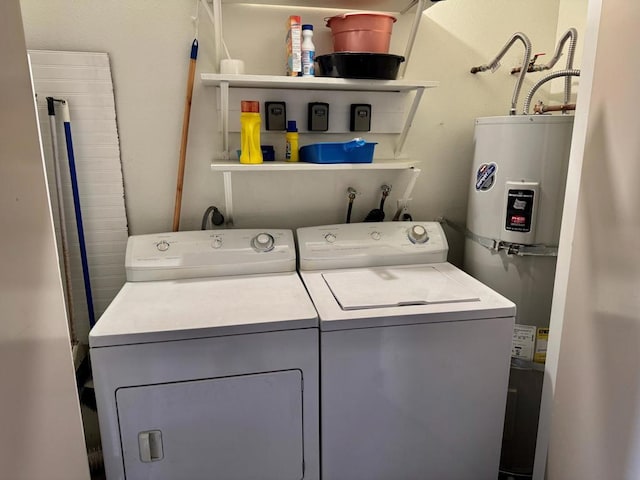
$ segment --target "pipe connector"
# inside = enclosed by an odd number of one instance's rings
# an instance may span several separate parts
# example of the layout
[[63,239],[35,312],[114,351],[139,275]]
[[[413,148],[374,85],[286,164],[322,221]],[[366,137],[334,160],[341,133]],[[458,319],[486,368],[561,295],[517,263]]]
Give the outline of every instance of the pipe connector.
[[555,106],[546,105],[542,102],[538,102],[534,107],[534,114],[541,114],[549,112],[557,111],[561,112],[565,114],[569,111],[573,111],[577,108],[575,103],[570,104],[554,105]]
[[550,73],[541,79],[532,87],[527,96],[524,103],[523,114],[528,116],[531,102],[536,91],[545,83],[553,79],[561,77],[580,76],[580,70],[574,69],[569,70],[562,70]]
[[475,74],[481,72],[483,72],[489,69],[489,66],[487,65],[480,65],[482,66],[473,67],[470,69],[470,73]]

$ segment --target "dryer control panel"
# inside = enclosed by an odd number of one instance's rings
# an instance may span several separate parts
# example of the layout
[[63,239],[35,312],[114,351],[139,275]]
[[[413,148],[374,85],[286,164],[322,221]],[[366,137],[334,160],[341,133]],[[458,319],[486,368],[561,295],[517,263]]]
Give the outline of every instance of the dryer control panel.
[[176,232],[131,236],[128,241],[125,262],[127,281],[149,281],[252,274],[290,272],[295,271],[295,247],[292,230],[232,229]]
[[374,266],[437,263],[447,262],[448,244],[441,226],[438,222],[364,222],[366,223],[343,224],[303,228],[297,229],[300,266],[300,270],[316,270]]

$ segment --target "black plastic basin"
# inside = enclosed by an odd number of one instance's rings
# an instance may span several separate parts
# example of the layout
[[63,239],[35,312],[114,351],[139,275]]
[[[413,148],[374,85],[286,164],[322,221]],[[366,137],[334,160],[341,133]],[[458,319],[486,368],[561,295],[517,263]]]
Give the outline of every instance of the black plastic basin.
[[328,54],[315,57],[319,68],[318,76],[360,79],[370,79],[395,80],[401,63],[406,59],[402,56],[389,54],[360,52],[336,52]]

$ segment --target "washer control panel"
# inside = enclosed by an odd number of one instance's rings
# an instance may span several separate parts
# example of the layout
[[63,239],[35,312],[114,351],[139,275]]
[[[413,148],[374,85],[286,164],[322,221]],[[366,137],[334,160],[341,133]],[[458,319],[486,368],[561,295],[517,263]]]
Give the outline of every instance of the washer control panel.
[[128,281],[147,281],[267,273],[274,273],[295,271],[295,246],[292,230],[230,229],[163,233],[146,235],[131,236],[128,241],[125,262],[125,268]]
[[315,270],[375,266],[434,263],[447,262],[448,244],[441,225],[436,222],[364,222],[366,223],[343,224],[301,228],[297,230],[300,265],[300,270]]

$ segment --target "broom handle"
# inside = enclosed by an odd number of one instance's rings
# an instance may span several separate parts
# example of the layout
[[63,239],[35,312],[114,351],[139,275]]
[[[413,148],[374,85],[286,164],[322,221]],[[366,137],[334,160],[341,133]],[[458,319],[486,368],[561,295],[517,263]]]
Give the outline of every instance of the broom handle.
[[52,97],[46,97],[50,127],[51,131],[54,171],[56,186],[56,194],[58,206],[58,217],[60,224],[60,240],[62,251],[65,286],[65,293],[67,305],[69,331],[72,343],[76,343],[77,339],[75,331],[75,317],[71,277],[71,272],[66,224],[66,217],[64,203],[61,170],[58,148],[57,128],[54,103],[55,99]]
[[62,116],[64,125],[71,182],[73,196],[77,230],[81,259],[89,322],[91,329],[95,324],[95,317],[90,278],[83,223],[80,201],[74,151],[72,137],[68,102],[65,100],[62,104]]
[[178,170],[176,192],[173,222],[173,231],[178,231],[179,229],[183,187],[187,145],[193,90],[195,72],[198,47],[198,41],[194,39],[191,49],[187,89],[186,94],[181,143]]

